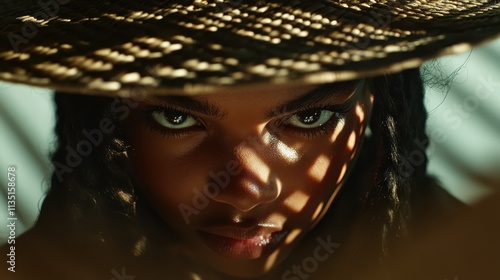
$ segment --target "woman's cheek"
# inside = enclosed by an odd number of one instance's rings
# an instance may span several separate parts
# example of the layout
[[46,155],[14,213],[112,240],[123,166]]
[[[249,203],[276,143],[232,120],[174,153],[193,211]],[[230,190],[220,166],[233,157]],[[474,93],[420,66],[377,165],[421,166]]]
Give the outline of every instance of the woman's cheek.
[[328,140],[329,136],[323,137],[323,139],[310,140],[306,145],[301,145],[306,148],[296,152],[301,154],[300,160],[290,165],[283,165],[275,164],[271,169],[280,180],[283,187],[282,198],[285,206],[293,213],[299,213],[310,216],[313,220],[319,204],[328,199],[330,195],[334,192],[343,175],[345,168],[350,161],[351,151],[345,149],[344,145],[338,143],[347,141],[349,135],[344,132],[340,132],[337,141],[332,143]]
[[[143,141],[132,142],[131,160],[139,188],[158,211],[162,214],[166,212],[175,213],[179,213],[179,205],[183,203],[188,205],[192,204],[193,192],[194,186],[199,184],[197,176],[193,176],[192,172],[201,173],[198,166],[192,164],[188,165],[184,164],[180,157],[173,157],[174,152],[169,147],[165,147],[165,142],[161,143],[157,143],[152,138],[150,143],[140,143]],[[189,170],[188,166],[191,166],[192,171]]]
[[316,145],[319,150],[316,154],[310,166],[306,169],[308,175],[314,182],[319,183],[325,182],[336,185],[340,183],[343,179],[354,158],[361,139],[360,135],[364,125],[355,117],[355,112],[350,112],[346,117],[344,121],[339,122],[335,129],[326,138],[324,142]]

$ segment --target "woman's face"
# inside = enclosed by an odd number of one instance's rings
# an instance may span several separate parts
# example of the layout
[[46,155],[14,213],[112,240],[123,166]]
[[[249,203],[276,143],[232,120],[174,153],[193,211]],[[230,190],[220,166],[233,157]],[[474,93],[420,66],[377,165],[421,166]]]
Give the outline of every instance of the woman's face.
[[148,97],[135,108],[125,122],[124,126],[130,146],[130,155],[140,188],[152,206],[173,230],[179,240],[177,249],[196,262],[204,263],[218,271],[235,276],[256,276],[270,270],[287,256],[323,216],[350,170],[364,133],[365,124],[370,115],[373,99],[363,82],[354,81],[323,86],[292,86],[268,87],[257,90],[237,89],[209,95],[182,97],[174,96]]

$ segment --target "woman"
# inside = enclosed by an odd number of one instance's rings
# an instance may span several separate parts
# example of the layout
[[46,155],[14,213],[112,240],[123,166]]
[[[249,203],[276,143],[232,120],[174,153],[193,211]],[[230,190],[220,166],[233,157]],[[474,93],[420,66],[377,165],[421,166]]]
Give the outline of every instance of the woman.
[[422,80],[417,67],[427,58],[464,49],[464,43],[475,44],[498,34],[499,3],[428,3],[423,6],[332,1],[254,2],[180,1],[176,3],[99,3],[76,1],[69,3],[53,2],[50,9],[21,10],[13,3],[0,32],[9,40],[0,47],[0,79],[56,88],[58,147],[53,156],[54,174],[36,226],[18,241],[18,263],[29,263],[30,271],[18,268],[15,277],[49,276],[56,279],[130,278],[155,279],[221,279],[252,278],[265,279],[356,278],[356,269],[384,260],[396,244],[417,235],[430,216],[443,216],[461,206],[426,175],[426,159],[410,170],[405,164],[412,151],[425,149],[426,143]]

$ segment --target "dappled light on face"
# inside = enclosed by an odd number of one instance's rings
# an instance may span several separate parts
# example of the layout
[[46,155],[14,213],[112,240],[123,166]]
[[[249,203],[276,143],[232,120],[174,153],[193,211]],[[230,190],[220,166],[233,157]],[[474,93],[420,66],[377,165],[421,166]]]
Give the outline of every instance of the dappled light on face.
[[342,122],[339,122],[332,135],[330,139],[330,142],[333,143],[335,142],[340,133],[344,128],[345,126],[345,122],[341,121]]
[[299,213],[305,206],[311,197],[305,193],[301,191],[297,191],[293,193],[290,196],[285,199],[284,204],[291,210],[295,213]]
[[[365,122],[365,118],[366,116],[365,112],[360,104],[358,104],[355,111],[357,116],[358,116],[359,123],[361,124]],[[358,134],[361,137],[364,131],[363,129],[359,129]],[[371,100],[373,100],[373,96],[371,96]]]
[[338,178],[336,183],[338,183],[336,184],[340,183],[344,176],[347,170],[347,163],[344,163],[341,170]]
[[321,182],[326,174],[330,165],[331,161],[331,159],[325,155],[320,155],[315,161],[308,171],[308,174],[311,178],[317,182]]
[[267,146],[271,147],[276,150],[277,150],[277,154],[284,160],[285,160],[290,163],[296,163],[299,158],[299,154],[296,149],[290,147],[282,141],[273,136],[268,132],[267,131],[263,134],[262,141],[266,146]]
[[268,132],[270,131],[266,131],[262,136],[262,143],[267,146],[271,146],[271,141],[276,140],[276,136],[275,138],[271,133]]
[[315,221],[321,213],[323,209],[324,205],[324,204],[322,201],[317,207],[311,218],[311,221]]
[[249,172],[263,183],[268,182],[270,174],[270,167],[262,160],[260,156],[256,154],[255,150],[245,145],[241,145],[243,146],[238,147],[238,152],[241,158],[241,163],[243,168]]
[[260,196],[261,191],[259,186],[258,186],[250,180],[246,179],[242,179],[241,184],[246,186],[246,191],[250,193],[251,193],[257,197],[261,197]]
[[267,271],[268,271],[275,265],[276,261],[277,258],[280,252],[280,249],[277,249],[268,257],[264,266],[264,270]]
[[303,230],[304,229],[300,229],[296,228],[298,229],[293,229],[288,235],[284,242],[285,244],[289,244],[292,243]]
[[297,151],[292,148],[291,148],[281,141],[278,140],[276,147],[281,157],[291,163],[295,163],[298,159],[299,157],[299,153],[298,155]]
[[[208,133],[194,133],[196,137],[177,140],[159,141],[171,156],[168,160],[158,157],[157,163],[167,161],[162,167],[168,168],[172,165],[170,176],[158,176],[158,186],[163,186],[167,182],[173,185],[183,185],[182,190],[162,191],[151,191],[155,205],[162,210],[168,222],[175,221],[176,233],[190,232],[185,241],[191,242],[190,235],[199,243],[183,243],[178,247],[181,254],[192,256],[199,253],[199,260],[222,272],[246,277],[273,270],[290,256],[303,249],[302,236],[307,240],[309,232],[323,227],[315,227],[320,223],[331,223],[324,218],[342,186],[352,165],[349,158],[360,146],[362,136],[357,135],[370,115],[363,105],[356,104],[356,96],[338,110],[324,127],[296,129],[286,125],[273,126],[284,113],[270,119],[258,109],[245,103],[235,103],[246,99],[222,102],[217,95],[211,103],[218,106],[228,117],[224,119],[210,119],[206,121]],[[206,236],[193,233],[223,222],[235,227],[266,227],[279,229],[283,234],[276,246],[270,247],[262,255],[251,247],[268,245],[263,241],[246,246],[241,242],[225,242],[237,244],[225,251],[248,250],[256,259],[249,260],[229,260],[227,256],[217,257],[209,246],[198,246]],[[342,100],[331,98],[313,106],[332,106],[324,108],[334,108]],[[261,103],[271,110],[277,101],[288,98],[273,98]],[[184,143],[193,138],[193,144],[186,148]],[[151,156],[161,155],[156,149],[151,151]],[[156,200],[157,192],[167,199]],[[129,198],[119,194],[123,201]],[[220,241],[219,247],[228,245]],[[301,108],[286,113],[292,114]]]
[[358,147],[356,147],[356,148],[351,154],[350,160],[353,160],[355,157],[357,153]]
[[358,117],[359,122],[362,123],[364,121],[365,117],[365,113],[363,109],[360,104],[357,104],[355,110],[355,112]]
[[355,131],[352,131],[348,139],[347,146],[347,147],[349,151],[353,151],[356,141],[357,137]]
[[267,131],[262,135],[262,141],[266,146],[270,146],[271,145],[271,141],[276,138],[274,137]]

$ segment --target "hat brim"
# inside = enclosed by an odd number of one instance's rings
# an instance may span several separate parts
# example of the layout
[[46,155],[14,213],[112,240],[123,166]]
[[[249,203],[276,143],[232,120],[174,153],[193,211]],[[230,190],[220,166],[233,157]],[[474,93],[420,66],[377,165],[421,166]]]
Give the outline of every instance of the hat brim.
[[291,84],[315,84],[348,80],[390,73],[420,66],[425,61],[442,55],[461,52],[485,41],[500,36],[500,1],[430,1],[426,4],[402,1],[330,1],[326,0],[280,1],[86,1],[52,0],[52,6],[41,7],[39,3],[30,8],[15,5],[0,15],[0,80],[34,85],[72,93],[99,94],[118,96],[130,96],[147,94],[188,94],[209,93],[228,86],[247,86]]

